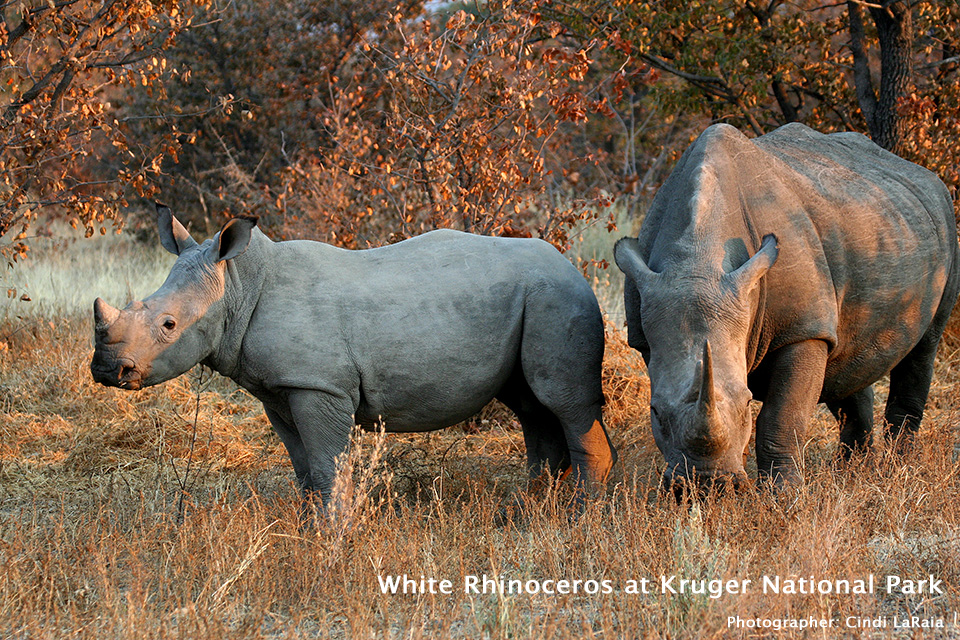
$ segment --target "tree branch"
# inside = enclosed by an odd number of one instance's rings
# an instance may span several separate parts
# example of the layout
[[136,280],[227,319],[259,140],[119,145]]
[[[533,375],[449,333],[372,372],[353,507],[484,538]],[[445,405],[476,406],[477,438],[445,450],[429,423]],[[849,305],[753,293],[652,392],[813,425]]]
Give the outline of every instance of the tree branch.
[[[89,23],[76,35],[71,43],[63,52],[59,60],[51,66],[47,73],[17,100],[10,103],[3,112],[2,122],[9,123],[23,106],[35,100],[53,81],[57,77],[67,69],[69,61],[75,57],[88,33],[106,16],[118,0],[112,0],[103,6]],[[57,85],[56,93],[61,94],[66,90],[69,81],[73,79],[73,74],[68,71]]]
[[775,98],[786,122],[796,122],[800,118],[796,107],[790,101],[783,83],[778,80],[772,80],[771,87]]
[[692,74],[683,71],[674,67],[661,58],[653,55],[644,53],[640,56],[646,61],[660,69],[690,82],[719,85],[726,88],[726,84],[722,79],[712,76],[707,76]]
[[[2,45],[0,45],[0,49],[8,49],[27,33],[34,26],[35,22],[42,14],[52,10],[57,11],[74,4],[80,0],[64,0],[51,6],[47,5],[39,6],[26,11],[20,23],[14,29],[8,29],[8,36],[6,42]],[[16,3],[10,2],[0,6],[1,11]]]
[[955,63],[960,63],[960,55],[947,58],[934,62],[921,65],[917,68],[920,70],[926,70],[938,68],[944,66]]

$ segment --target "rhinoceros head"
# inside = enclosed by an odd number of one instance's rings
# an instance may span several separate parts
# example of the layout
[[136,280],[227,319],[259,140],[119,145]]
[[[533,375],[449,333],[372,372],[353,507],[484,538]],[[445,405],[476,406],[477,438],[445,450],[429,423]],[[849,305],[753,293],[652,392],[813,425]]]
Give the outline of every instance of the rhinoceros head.
[[236,218],[228,221],[214,238],[198,245],[166,206],[157,205],[157,216],[161,245],[178,257],[163,285],[147,299],[130,303],[124,310],[117,310],[98,297],[94,304],[95,328],[95,350],[91,365],[93,378],[101,384],[133,390],[163,382],[183,373],[213,354],[223,331],[226,311],[224,302],[226,262],[246,250],[256,218]]
[[688,479],[701,485],[714,480],[737,483],[745,478],[743,458],[752,430],[749,402],[752,396],[747,386],[747,348],[759,294],[758,284],[778,256],[776,237],[767,235],[758,253],[727,273],[719,262],[701,259],[670,261],[660,274],[653,271],[644,263],[637,239],[624,237],[615,248],[617,266],[628,276],[626,287],[636,286],[644,346],[642,350],[651,383],[651,422],[656,443],[666,459],[665,485],[676,488]]

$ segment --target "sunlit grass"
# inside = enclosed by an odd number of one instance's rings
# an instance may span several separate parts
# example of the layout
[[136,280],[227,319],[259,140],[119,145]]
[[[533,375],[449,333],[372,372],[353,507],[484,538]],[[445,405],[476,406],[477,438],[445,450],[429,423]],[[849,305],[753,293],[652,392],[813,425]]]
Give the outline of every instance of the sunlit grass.
[[[0,320],[23,316],[63,317],[92,314],[93,299],[100,296],[115,306],[123,307],[131,300],[143,298],[161,285],[176,257],[161,248],[158,241],[145,243],[136,241],[130,233],[99,235],[86,239],[83,234],[64,225],[56,225],[54,235],[32,239],[28,256],[11,268],[4,263],[0,281]],[[20,299],[28,296],[29,302]]]

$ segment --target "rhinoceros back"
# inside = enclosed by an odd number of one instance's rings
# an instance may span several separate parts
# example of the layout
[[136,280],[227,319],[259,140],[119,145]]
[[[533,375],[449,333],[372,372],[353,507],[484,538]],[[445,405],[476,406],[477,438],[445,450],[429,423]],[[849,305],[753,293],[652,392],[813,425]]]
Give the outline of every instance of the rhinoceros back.
[[[858,133],[822,135],[800,125],[790,125],[755,140],[756,146],[786,166],[780,178],[797,199],[786,207],[788,230],[791,216],[804,215],[810,219],[823,256],[816,273],[790,273],[790,256],[784,252],[785,263],[771,271],[768,287],[776,293],[769,312],[792,316],[798,311],[797,301],[790,293],[798,279],[806,277],[823,282],[822,290],[832,290],[836,306],[836,330],[829,338],[831,349],[823,388],[823,399],[842,397],[869,384],[886,373],[918,343],[942,305],[952,306],[956,297],[958,270],[956,226],[951,199],[945,185],[931,172],[882,149]],[[801,338],[787,334],[779,340]],[[806,245],[816,250],[817,242]]]
[[[382,418],[391,430],[416,430],[453,424],[476,413],[501,387],[516,367],[524,335],[568,326],[568,339],[591,343],[598,371],[603,349],[602,321],[593,292],[577,269],[549,244],[539,240],[483,237],[450,230],[439,230],[393,245],[362,251],[346,251],[318,243],[294,242],[277,244],[274,271],[281,274],[267,281],[247,345],[263,337],[266,349],[249,349],[248,363],[272,363],[257,382],[260,386],[329,389],[357,389],[357,420],[365,424]],[[280,337],[270,327],[288,327]],[[552,356],[547,348],[539,362]]]

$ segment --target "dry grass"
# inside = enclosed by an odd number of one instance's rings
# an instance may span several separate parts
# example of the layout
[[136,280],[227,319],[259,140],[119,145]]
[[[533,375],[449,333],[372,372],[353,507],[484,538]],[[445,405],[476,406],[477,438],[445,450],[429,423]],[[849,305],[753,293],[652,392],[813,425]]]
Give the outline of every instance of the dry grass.
[[[960,514],[957,465],[960,363],[960,331],[953,329],[942,348],[928,413],[916,450],[901,460],[883,446],[845,469],[835,469],[836,427],[825,411],[818,413],[805,446],[805,484],[793,494],[775,497],[760,492],[708,496],[702,503],[680,505],[657,490],[661,460],[649,434],[648,385],[640,360],[611,323],[604,376],[607,422],[621,453],[621,463],[606,498],[589,505],[581,517],[571,519],[564,490],[526,498],[522,512],[504,520],[500,512],[523,486],[523,437],[508,413],[493,406],[469,424],[432,434],[403,436],[364,434],[346,466],[353,471],[354,492],[343,496],[345,515],[333,523],[301,528],[289,461],[256,402],[222,377],[191,375],[133,394],[94,385],[88,372],[92,332],[88,318],[51,321],[41,314],[0,327],[0,638],[361,638],[507,638],[858,637],[859,631],[780,632],[730,629],[728,616],[804,619],[943,614],[950,635],[960,587]],[[871,575],[942,579],[946,595],[764,595],[759,588],[762,575],[856,580]],[[616,591],[608,594],[465,594],[463,576],[482,575],[513,580],[609,580]],[[661,577],[753,580],[745,595],[634,595],[621,591],[630,579]],[[380,593],[378,574],[450,579],[453,594],[395,595]]]

